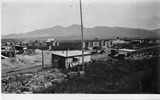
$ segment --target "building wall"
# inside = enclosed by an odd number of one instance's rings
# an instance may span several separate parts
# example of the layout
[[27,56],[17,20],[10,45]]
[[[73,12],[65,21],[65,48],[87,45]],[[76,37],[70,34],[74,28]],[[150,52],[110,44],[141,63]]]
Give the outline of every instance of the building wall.
[[[79,57],[67,58],[66,57],[65,64],[66,68],[73,67],[76,65],[81,65],[82,63],[82,56],[77,56]],[[86,55],[88,56],[84,56],[84,62],[86,63],[90,61],[91,61],[91,55]],[[78,61],[73,61],[74,58],[78,59]]]
[[94,41],[93,43],[93,47],[100,46],[100,43],[98,41]]
[[65,67],[65,58],[63,57],[52,54],[52,66],[56,68],[60,68],[64,69]]
[[95,40],[93,41],[87,41],[85,44],[85,48],[89,48],[98,47],[112,47],[112,41],[108,40]]
[[105,47],[111,47],[112,46],[112,42],[110,41],[105,41],[104,45],[105,43]]
[[[81,65],[82,63],[82,56],[73,57],[69,58],[67,58],[60,56],[52,54],[52,66],[56,68],[63,68],[64,70],[64,68],[68,69],[70,67],[74,67],[76,65]],[[87,62],[91,61],[91,55],[87,55],[85,56],[84,57],[84,62],[87,63]],[[74,58],[78,60],[76,61],[72,60],[75,59]]]

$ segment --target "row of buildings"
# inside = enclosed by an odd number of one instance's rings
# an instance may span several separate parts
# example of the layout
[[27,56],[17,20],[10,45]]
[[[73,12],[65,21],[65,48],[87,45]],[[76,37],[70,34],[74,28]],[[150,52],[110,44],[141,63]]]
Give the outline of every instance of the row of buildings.
[[[46,40],[41,41],[43,40],[24,41],[17,40],[11,41],[3,41],[2,39],[2,48],[1,46],[2,52],[6,51],[13,50],[13,48],[17,50],[21,50],[20,53],[23,53],[23,49],[36,49],[51,50],[49,51],[56,50],[81,50],[82,47],[81,42],[82,41],[73,41],[69,42],[59,41],[57,39],[53,38],[50,38]],[[160,40],[146,39],[131,39],[129,40],[125,39],[121,39],[117,37],[116,39],[98,39],[98,38],[91,40],[85,40],[83,44],[83,48],[86,50],[91,50],[96,49],[100,50],[108,48],[121,49],[125,48],[126,49],[137,49],[149,46],[160,44]]]
[[[159,50],[159,46],[160,42],[159,40],[147,40],[139,39],[129,40],[125,40],[117,38],[118,39],[107,40],[103,40],[97,39],[85,41],[83,44],[83,46],[86,50],[84,53],[84,58],[85,62],[88,62],[93,61],[92,56],[93,55],[95,55],[91,52],[96,46],[97,48],[95,49],[100,49],[102,50],[103,48],[112,50],[116,52],[114,55],[113,53],[114,57],[115,57],[119,59],[124,59],[124,57],[142,56],[146,56],[144,55],[151,56],[160,56]],[[67,51],[67,50],[63,52],[59,51],[55,52],[52,53],[52,64],[57,67],[65,68],[69,68],[74,66],[79,65],[82,63],[82,52],[80,51],[71,51],[73,50]],[[111,51],[110,53],[112,53]]]
[[[26,41],[2,41],[2,46],[11,46],[9,47],[17,45],[25,47],[31,49],[41,49],[43,48],[47,50],[56,50],[61,49],[59,50],[68,49],[81,49],[82,45],[81,47],[81,41],[76,41],[68,42],[58,41],[58,40],[54,38],[50,38],[46,40],[42,40]],[[92,49],[94,47],[106,48],[110,48],[115,47],[113,48],[119,47],[123,48],[126,47],[133,48],[137,46],[137,47],[139,46],[143,46],[143,47],[145,46],[157,44],[160,44],[160,40],[148,39],[132,39],[134,40],[130,39],[130,40],[125,39],[121,39],[117,37],[116,39],[100,39],[96,38],[92,40],[85,40],[83,44],[83,47],[86,49]]]

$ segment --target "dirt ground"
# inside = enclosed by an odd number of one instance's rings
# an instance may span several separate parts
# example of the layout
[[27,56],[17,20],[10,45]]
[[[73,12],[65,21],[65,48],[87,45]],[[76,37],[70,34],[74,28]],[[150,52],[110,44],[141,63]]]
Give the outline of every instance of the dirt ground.
[[[2,68],[2,73],[10,72],[11,71],[20,70],[36,66],[42,66],[42,56],[41,51],[37,50],[34,54],[26,55],[20,54],[22,55],[16,55],[16,57],[15,57],[4,59],[1,60]],[[45,66],[51,66],[51,52],[45,51],[44,52],[44,62]]]

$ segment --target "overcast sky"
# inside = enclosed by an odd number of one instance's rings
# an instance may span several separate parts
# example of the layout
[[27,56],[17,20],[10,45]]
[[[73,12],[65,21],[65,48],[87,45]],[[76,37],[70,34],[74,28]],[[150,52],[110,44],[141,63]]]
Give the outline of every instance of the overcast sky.
[[[79,7],[79,0],[3,0],[2,7],[2,35],[4,35],[14,33],[21,33],[36,30],[36,29],[47,28],[52,27],[58,25],[66,26],[74,24],[80,24]],[[85,27],[102,26],[116,26],[125,27],[140,28],[151,29],[160,28],[160,0],[82,0],[83,6],[83,17],[84,25]]]

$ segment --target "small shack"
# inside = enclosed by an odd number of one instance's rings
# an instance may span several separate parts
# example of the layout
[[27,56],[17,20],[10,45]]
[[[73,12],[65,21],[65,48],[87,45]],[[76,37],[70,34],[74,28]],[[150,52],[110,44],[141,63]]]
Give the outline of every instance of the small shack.
[[[81,65],[82,63],[82,51],[78,50],[77,51],[73,50],[75,51],[54,51],[52,54],[52,65],[57,68],[66,69],[71,68],[77,65]],[[84,62],[86,63],[91,61],[91,53],[89,52],[84,52]]]

